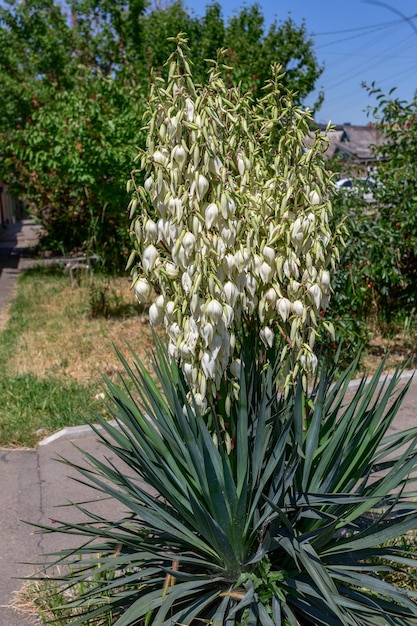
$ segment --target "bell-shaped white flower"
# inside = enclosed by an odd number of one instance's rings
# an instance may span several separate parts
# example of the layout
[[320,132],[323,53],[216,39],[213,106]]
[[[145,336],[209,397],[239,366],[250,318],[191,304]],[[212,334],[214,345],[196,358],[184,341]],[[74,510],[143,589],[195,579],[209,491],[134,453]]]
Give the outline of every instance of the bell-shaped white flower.
[[144,302],[148,302],[150,297],[152,288],[148,281],[144,278],[139,278],[136,282],[134,286],[134,292],[139,302],[143,303]]
[[314,284],[309,287],[308,292],[311,297],[312,298],[317,309],[321,307],[320,306],[322,296],[322,292],[318,284]]
[[205,176],[199,173],[197,183],[197,187],[198,197],[200,200],[203,199],[207,192],[209,188],[209,182]]
[[210,347],[211,353],[214,359],[218,359],[217,358],[222,348],[222,347],[228,343],[228,335],[226,331],[221,334],[215,332],[212,339],[210,343]]
[[297,300],[292,303],[292,309],[296,316],[301,317],[303,316],[305,307],[304,306],[302,302],[303,301]]
[[209,166],[210,172],[215,174],[216,175],[220,175],[221,170],[223,166],[221,159],[217,156],[215,156],[209,160]]
[[180,167],[182,167],[186,161],[187,157],[187,154],[183,145],[175,145],[171,152],[171,156],[172,160],[176,162]]
[[320,285],[324,292],[330,288],[331,279],[330,278],[330,274],[327,270],[323,270],[320,275]]
[[177,322],[170,324],[167,329],[168,337],[169,335],[170,340],[176,344],[181,336],[181,329]]
[[157,307],[162,310],[166,309],[165,308],[165,304],[166,300],[164,296],[161,294],[156,297],[154,302]]
[[179,273],[179,269],[178,268],[175,264],[171,262],[167,262],[165,265],[165,270],[168,278],[172,280],[174,280],[178,277]]
[[224,304],[223,307],[223,319],[225,323],[228,329],[231,325],[234,319],[234,309],[228,304]]
[[229,227],[224,227],[221,231],[221,236],[223,240],[227,246],[233,246],[236,237],[236,233],[235,229],[227,228]]
[[193,283],[192,279],[188,273],[189,272],[184,272],[182,275],[181,280],[181,284],[183,289],[186,294],[189,294],[192,288],[193,284]]
[[221,318],[223,314],[223,308],[221,304],[217,300],[213,299],[213,300],[209,301],[206,307],[206,314],[213,324],[217,324]]
[[157,248],[153,245],[148,245],[145,249],[142,256],[142,266],[145,272],[149,273],[154,267],[159,255]]
[[145,224],[144,230],[146,236],[146,240],[152,242],[156,242],[158,238],[158,231],[157,224],[152,220],[148,219]]
[[316,191],[312,191],[309,195],[309,199],[312,205],[319,205],[321,202],[321,198],[318,192]]
[[274,343],[275,334],[274,333],[270,327],[264,327],[264,328],[260,330],[260,337],[265,346],[268,347],[272,348]]
[[243,175],[245,171],[245,162],[241,155],[239,155],[237,159],[237,163],[238,169],[240,175],[243,176]]
[[167,205],[168,210],[172,218],[174,218],[178,221],[182,220],[183,212],[183,207],[182,202],[180,198],[170,198]]
[[154,303],[150,306],[149,311],[149,320],[151,324],[151,325],[155,326],[163,322],[164,315],[163,314],[163,310],[160,308]]
[[264,297],[266,301],[269,305],[273,306],[276,304],[277,298],[277,294],[276,290],[272,287],[265,292]]
[[269,282],[270,281],[272,277],[274,272],[272,267],[266,262],[263,262],[260,267],[259,270],[259,274],[263,283],[265,284]]
[[275,255],[275,250],[271,247],[266,245],[263,249],[262,253],[266,261],[270,266],[274,263],[276,254]]
[[232,218],[234,216],[236,208],[236,204],[234,200],[229,196],[222,192],[220,206],[222,215],[225,220]]
[[309,352],[301,355],[300,360],[300,364],[302,368],[304,371],[314,373],[317,367],[318,361],[317,357],[313,352]]
[[200,329],[200,333],[203,339],[204,339],[205,347],[207,348],[210,344],[213,338],[214,334],[214,329],[213,325],[209,322],[203,323]]
[[207,351],[203,353],[201,360],[201,364],[203,371],[204,375],[208,378],[214,380],[216,371],[216,362],[212,355]]
[[190,122],[193,122],[194,118],[194,113],[195,107],[193,102],[190,98],[186,98],[184,111],[186,119]]
[[207,230],[211,230],[210,229],[213,225],[217,223],[217,219],[219,214],[219,210],[217,204],[213,203],[209,204],[206,208],[204,218],[205,216],[206,226]]
[[171,300],[172,301],[168,301],[165,306],[165,316],[166,320],[170,321],[172,318],[174,314],[175,310],[175,302]]
[[234,307],[236,303],[239,296],[240,292],[236,285],[231,281],[227,281],[223,287],[223,293],[225,297],[226,301],[230,306]]
[[258,286],[258,282],[255,277],[251,274],[247,274],[246,276],[246,280],[245,285],[246,289],[251,296],[254,297],[257,291]]
[[162,165],[166,164],[167,160],[167,155],[162,152],[157,150],[153,153],[152,157],[155,163],[161,164]]
[[285,323],[290,314],[291,310],[291,302],[286,298],[280,298],[277,302],[277,309],[282,318],[282,319]]
[[183,247],[187,256],[189,257],[193,254],[196,241],[196,239],[192,232],[186,232],[183,239],[182,244]]

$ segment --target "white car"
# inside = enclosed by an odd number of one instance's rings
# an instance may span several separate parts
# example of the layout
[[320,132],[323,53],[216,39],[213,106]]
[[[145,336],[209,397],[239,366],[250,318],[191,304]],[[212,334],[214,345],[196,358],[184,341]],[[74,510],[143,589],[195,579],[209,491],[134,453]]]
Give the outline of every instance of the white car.
[[339,190],[347,190],[356,193],[362,194],[364,200],[371,203],[374,202],[374,198],[373,193],[371,188],[375,183],[374,179],[366,178],[343,178],[335,182],[336,188]]

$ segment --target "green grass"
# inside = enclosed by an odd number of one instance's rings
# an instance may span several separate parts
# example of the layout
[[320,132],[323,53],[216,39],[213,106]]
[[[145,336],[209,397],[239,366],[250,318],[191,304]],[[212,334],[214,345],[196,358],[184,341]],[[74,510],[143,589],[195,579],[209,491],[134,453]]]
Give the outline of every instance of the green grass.
[[30,374],[9,377],[2,367],[0,373],[0,396],[1,400],[0,417],[0,447],[6,447],[15,446],[32,447],[42,438],[67,426],[86,423],[87,418],[91,418],[92,411],[99,408],[100,404],[94,397],[96,393],[94,385],[84,386],[72,381],[65,383],[54,377],[40,378]]
[[92,298],[100,287],[99,279],[95,279],[93,292],[90,276],[84,276],[84,284],[72,290],[68,275],[60,271],[35,270],[24,273],[20,276],[15,297],[9,309],[9,316],[6,328],[0,332],[0,447],[33,447],[41,439],[67,426],[82,424],[91,419],[93,411],[102,411],[103,402],[95,398],[101,391],[101,372],[110,376],[117,375],[116,367],[112,361],[114,351],[111,344],[115,342],[112,332],[123,341],[118,324],[128,333],[128,323],[138,331],[137,311],[126,311],[131,295],[113,296],[106,279],[104,292],[108,301],[110,312],[112,304],[117,306],[117,313],[100,317],[93,308]]

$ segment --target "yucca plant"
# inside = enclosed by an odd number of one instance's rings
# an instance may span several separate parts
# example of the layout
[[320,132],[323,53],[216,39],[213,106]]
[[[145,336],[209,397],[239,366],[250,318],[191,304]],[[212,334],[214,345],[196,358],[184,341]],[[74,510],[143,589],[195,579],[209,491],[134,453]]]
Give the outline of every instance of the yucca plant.
[[[124,470],[86,455],[88,464],[78,468],[80,479],[125,506],[125,516],[115,523],[78,507],[91,521],[78,524],[58,522],[48,531],[80,535],[80,561],[74,562],[74,550],[61,552],[55,564],[70,566],[58,582],[76,589],[93,580],[67,607],[72,610],[72,626],[101,625],[110,619],[115,626],[256,626],[364,626],[382,624],[417,625],[417,605],[412,592],[389,584],[385,575],[412,564],[414,556],[391,541],[417,526],[417,509],[411,476],[417,467],[417,428],[394,435],[387,434],[407,388],[397,393],[398,374],[384,384],[380,382],[383,363],[371,381],[361,381],[352,400],[347,393],[357,362],[334,383],[332,375],[318,366],[316,338],[334,329],[322,319],[332,289],[330,272],[338,257],[338,237],[330,231],[329,175],[322,166],[323,145],[318,134],[311,149],[302,143],[310,128],[311,114],[293,106],[291,96],[280,88],[280,68],[275,68],[264,98],[255,106],[249,93],[229,89],[221,78],[220,61],[214,64],[206,87],[194,85],[184,36],[178,34],[166,84],[156,79],[149,98],[147,151],[139,155],[140,172],[147,176],[142,188],[134,171],[130,182],[134,248],[130,261],[137,298],[150,300],[149,317],[152,324],[164,323],[168,345],[155,341],[155,380],[136,357],[131,364],[120,354],[126,373],[123,386],[107,381],[110,412],[118,426],[98,417],[97,437],[124,463]],[[307,381],[318,378],[310,391]]]
[[[124,505],[127,514],[115,524],[90,513],[90,522],[79,524],[57,522],[49,531],[80,535],[80,562],[74,568],[74,550],[62,551],[57,563],[71,565],[69,573],[58,577],[65,587],[89,580],[99,567],[102,577],[68,605],[79,612],[70,625],[100,624],[111,614],[115,626],[208,624],[230,626],[314,625],[341,626],[384,624],[417,624],[417,606],[413,601],[415,594],[385,582],[380,574],[414,564],[412,555],[390,541],[417,526],[417,508],[410,474],[417,468],[416,428],[401,433],[387,434],[408,387],[396,392],[399,373],[381,383],[381,369],[368,381],[362,379],[351,401],[345,397],[355,369],[354,363],[335,384],[324,371],[310,393],[304,394],[301,384],[285,399],[276,391],[280,372],[242,359],[239,397],[231,412],[232,450],[217,427],[220,405],[215,401],[209,409],[213,431],[208,429],[206,419],[189,399],[189,388],[175,362],[171,362],[161,344],[156,343],[155,362],[156,382],[136,357],[131,365],[122,357],[127,377],[124,388],[108,381],[109,408],[118,427],[96,416],[103,431],[97,429],[97,437],[130,468],[128,473],[87,455],[86,467],[77,467],[81,479]],[[85,515],[86,506],[77,507]]]

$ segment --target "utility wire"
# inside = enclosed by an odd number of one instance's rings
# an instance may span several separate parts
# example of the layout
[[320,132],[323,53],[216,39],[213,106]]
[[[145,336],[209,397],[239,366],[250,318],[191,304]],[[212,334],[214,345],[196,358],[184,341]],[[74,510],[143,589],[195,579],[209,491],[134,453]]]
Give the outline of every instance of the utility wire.
[[371,30],[375,29],[384,28],[404,21],[404,19],[409,20],[416,18],[417,14],[406,18],[408,17],[402,17],[402,19],[397,20],[393,20],[372,25],[339,30],[333,31],[321,32],[317,33],[313,32],[314,37],[350,33],[354,32]]
[[397,20],[390,23],[383,27],[377,27],[369,28],[366,32],[362,32],[358,34],[352,35],[351,36],[325,43],[315,46],[316,49],[320,49],[326,47],[349,41],[363,37],[373,33],[379,32],[382,30],[391,29],[394,27],[398,28],[403,21],[404,20]]

